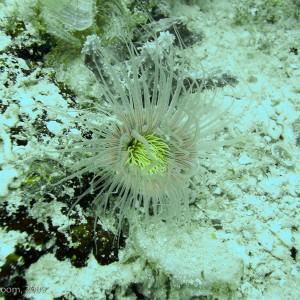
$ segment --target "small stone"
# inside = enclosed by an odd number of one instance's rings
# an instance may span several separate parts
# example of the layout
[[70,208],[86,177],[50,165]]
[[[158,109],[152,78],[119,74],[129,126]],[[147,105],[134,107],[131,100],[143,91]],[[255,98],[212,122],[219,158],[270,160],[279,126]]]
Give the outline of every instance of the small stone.
[[286,245],[289,247],[292,247],[293,246],[292,239],[292,233],[290,229],[286,228],[281,230],[277,233],[278,238]]
[[56,135],[61,135],[62,133],[62,125],[59,123],[55,121],[50,121],[46,123],[47,129],[52,133]]
[[243,153],[242,153],[238,161],[239,163],[243,165],[249,164],[253,161],[252,160],[247,154]]

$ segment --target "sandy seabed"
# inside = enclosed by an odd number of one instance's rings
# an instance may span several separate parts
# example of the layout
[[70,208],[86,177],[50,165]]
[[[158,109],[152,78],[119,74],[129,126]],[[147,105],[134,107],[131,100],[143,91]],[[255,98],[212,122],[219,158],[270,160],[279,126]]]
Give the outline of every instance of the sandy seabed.
[[[64,245],[69,242],[68,229],[68,205],[53,197],[44,201],[32,201],[24,196],[24,185],[28,194],[28,186],[41,179],[39,162],[56,155],[47,152],[47,142],[55,143],[63,133],[63,124],[71,126],[66,119],[58,123],[54,112],[50,110],[48,119],[42,120],[42,109],[35,105],[37,101],[59,108],[67,107],[71,97],[51,81],[51,68],[45,68],[43,64],[28,65],[35,49],[28,50],[28,57],[18,55],[17,44],[22,48],[27,43],[17,35],[8,35],[7,15],[14,13],[16,1],[1,1],[0,46],[0,139],[0,204],[0,294],[3,299],[21,299],[13,295],[22,290],[28,299],[208,299],[300,299],[300,268],[299,261],[300,239],[300,168],[299,164],[300,130],[300,59],[300,26],[295,14],[269,23],[254,18],[259,12],[261,1],[254,2],[247,21],[237,21],[237,7],[242,6],[233,0],[225,1],[217,0],[205,3],[205,9],[199,8],[203,1],[199,1],[199,6],[182,4],[174,10],[174,16],[185,16],[188,24],[194,31],[201,33],[201,41],[193,46],[193,52],[186,51],[186,57],[195,60],[189,53],[196,53],[207,73],[218,70],[234,74],[240,83],[233,88],[235,97],[242,107],[246,102],[248,108],[229,130],[251,138],[251,142],[217,149],[207,169],[213,170],[207,177],[201,193],[191,207],[191,226],[188,231],[179,229],[171,234],[164,226],[154,225],[132,229],[124,248],[101,264],[90,249],[82,262],[76,262],[79,252],[72,252],[71,258],[63,255],[70,250]],[[57,73],[71,86],[78,86],[75,96],[79,102],[87,86],[91,95],[98,93],[93,86],[90,72],[82,70],[80,77],[71,79],[61,70]],[[74,209],[86,228],[90,228],[90,220],[84,214],[84,208],[79,206]],[[46,133],[40,138],[35,137],[39,126],[44,126]],[[72,197],[74,190],[66,188],[65,193]],[[28,23],[25,30],[33,31],[32,24]],[[20,13],[20,20],[26,11],[26,5]],[[76,127],[70,131],[76,136]],[[72,245],[73,249],[83,245]]]

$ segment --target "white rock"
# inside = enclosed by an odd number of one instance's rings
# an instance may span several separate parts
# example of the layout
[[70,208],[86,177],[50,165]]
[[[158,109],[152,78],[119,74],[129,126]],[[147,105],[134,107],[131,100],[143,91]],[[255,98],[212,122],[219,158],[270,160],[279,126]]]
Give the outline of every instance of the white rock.
[[276,257],[280,259],[286,259],[289,255],[291,253],[289,253],[287,248],[280,245],[276,245],[278,246],[275,246],[271,253]]
[[1,31],[0,32],[0,51],[2,51],[6,48],[11,44],[11,40],[10,36],[8,36]]
[[0,196],[3,197],[8,195],[9,191],[9,187],[10,185],[17,176],[18,178],[18,172],[16,169],[10,168],[12,169],[7,169],[0,171]]
[[274,120],[270,120],[270,125],[268,129],[268,134],[272,139],[277,140],[280,136],[282,132],[282,126],[278,125]]
[[147,260],[155,264],[157,268],[170,275],[178,284],[185,285],[183,284],[205,287],[212,287],[216,284],[220,285],[238,286],[243,267],[242,256],[239,252],[234,252],[234,250],[228,243],[216,238],[213,229],[202,228],[193,230],[189,232],[179,228],[176,229],[176,233],[172,232],[161,224],[161,226],[156,226],[147,232],[140,229],[142,228],[137,229],[135,240],[143,257],[147,257]]
[[252,160],[246,153],[242,153],[238,161],[239,161],[239,163],[243,165],[249,164],[253,161]]
[[264,230],[264,231],[258,234],[257,235],[258,242],[268,251],[271,251],[273,248],[274,238],[272,234],[269,230]]
[[61,135],[63,129],[61,124],[55,121],[50,121],[46,123],[47,129],[52,133],[56,135]]
[[286,245],[286,246],[291,247],[293,246],[292,239],[292,233],[290,229],[286,228],[285,228],[281,230],[277,233],[278,238]]

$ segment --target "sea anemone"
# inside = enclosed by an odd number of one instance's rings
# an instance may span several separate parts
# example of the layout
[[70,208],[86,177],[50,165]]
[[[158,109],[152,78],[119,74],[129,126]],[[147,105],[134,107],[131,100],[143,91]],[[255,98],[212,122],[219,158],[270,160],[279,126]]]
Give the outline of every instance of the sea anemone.
[[72,166],[72,174],[59,183],[89,173],[93,174],[89,188],[75,200],[73,207],[86,195],[93,194],[100,213],[118,214],[120,222],[125,218],[132,220],[134,216],[142,216],[146,219],[156,219],[186,223],[189,219],[189,203],[191,199],[191,186],[193,176],[198,173],[199,159],[207,149],[214,147],[215,142],[206,139],[225,126],[224,117],[230,108],[231,103],[222,107],[222,103],[217,103],[215,96],[209,97],[205,96],[203,84],[193,79],[187,86],[184,67],[175,63],[175,57],[173,44],[174,36],[167,32],[163,33],[138,51],[132,43],[126,43],[129,58],[126,63],[120,63],[109,53],[96,36],[89,36],[84,49],[87,64],[97,76],[101,88],[103,101],[93,105],[93,112],[86,113],[82,112],[77,119],[91,134],[81,140],[63,146],[62,152],[76,153],[77,162]]

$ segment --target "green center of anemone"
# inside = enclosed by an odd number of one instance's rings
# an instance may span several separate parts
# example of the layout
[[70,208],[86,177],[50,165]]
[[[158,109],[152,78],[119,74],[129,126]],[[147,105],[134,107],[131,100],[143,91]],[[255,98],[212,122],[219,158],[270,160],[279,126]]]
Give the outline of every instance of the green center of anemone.
[[133,139],[127,149],[128,155],[127,164],[137,166],[148,174],[153,174],[162,173],[166,170],[167,162],[167,158],[170,156],[169,147],[162,139],[153,134],[149,134],[142,136],[142,139]]

